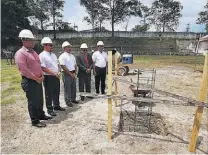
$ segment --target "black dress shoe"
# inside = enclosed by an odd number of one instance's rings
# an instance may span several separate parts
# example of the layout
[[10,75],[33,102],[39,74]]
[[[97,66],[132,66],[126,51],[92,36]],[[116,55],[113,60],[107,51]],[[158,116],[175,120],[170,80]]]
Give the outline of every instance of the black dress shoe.
[[54,110],[61,111],[65,111],[65,109],[59,106],[60,107],[54,107]]
[[37,128],[46,127],[46,124],[45,124],[41,122],[37,123],[32,123],[32,126],[39,127]]
[[73,107],[73,104],[71,102],[67,102],[66,105],[69,107]]
[[85,97],[83,96],[80,97],[82,102],[83,100],[84,102]]
[[57,116],[55,112],[51,111],[47,113],[52,116]]
[[79,104],[79,102],[77,101],[70,101],[75,104]]
[[48,120],[53,118],[49,116],[45,116],[39,119],[42,120]]

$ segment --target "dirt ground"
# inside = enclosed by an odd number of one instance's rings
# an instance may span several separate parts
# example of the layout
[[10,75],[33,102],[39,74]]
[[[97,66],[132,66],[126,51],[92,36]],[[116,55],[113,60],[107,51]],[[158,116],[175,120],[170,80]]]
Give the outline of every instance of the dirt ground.
[[[123,109],[124,121],[124,132],[120,133],[118,131],[120,107],[113,107],[113,139],[110,141],[107,140],[107,129],[108,107],[106,99],[87,99],[73,108],[66,107],[63,96],[63,90],[62,88],[60,99],[62,106],[67,108],[65,112],[58,112],[58,116],[49,121],[45,121],[48,127],[39,129],[31,126],[27,109],[27,105],[23,102],[17,102],[13,104],[2,105],[1,110],[1,131],[2,141],[1,148],[2,154],[10,154],[14,153],[21,154],[59,154],[74,153],[93,154],[97,153],[102,154],[165,154],[170,153],[174,154],[183,153],[190,153],[188,149],[194,116],[196,107],[185,106],[177,105],[183,103],[178,101],[176,105],[165,103],[157,103],[152,106],[153,114],[150,125],[151,129],[150,133],[147,132],[146,108],[139,108],[140,114],[138,118],[138,124],[135,128],[135,132],[133,132],[133,123],[132,119],[134,112],[134,104],[124,101]],[[202,74],[198,72],[194,72],[190,69],[181,67],[167,67],[157,69],[156,81],[155,88],[167,91],[188,97],[197,98]],[[208,110],[204,109],[203,117],[199,135],[199,141],[197,145],[196,153],[208,154]],[[119,91],[120,95],[133,96],[127,84],[119,83]],[[155,93],[154,98],[160,99],[173,100],[173,99]],[[137,75],[130,75],[125,78],[131,78],[136,82]]]

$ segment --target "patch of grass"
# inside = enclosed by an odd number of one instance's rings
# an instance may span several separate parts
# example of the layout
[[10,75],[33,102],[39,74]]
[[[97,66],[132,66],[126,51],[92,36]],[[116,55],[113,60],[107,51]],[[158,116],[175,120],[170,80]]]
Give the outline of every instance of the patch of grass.
[[2,87],[1,90],[1,104],[7,104],[12,103],[23,96],[22,93],[23,92],[21,88],[20,81],[21,81],[21,77],[19,73],[16,65],[8,65],[5,60],[1,60],[1,85],[6,85],[6,87]]
[[14,85],[10,87],[4,90],[3,89],[1,96],[3,100],[4,98],[9,96],[12,95],[19,94],[20,90],[21,92],[21,87],[17,85]]
[[153,67],[170,66],[183,66],[195,69],[195,63],[196,65],[196,69],[198,70],[202,70],[203,68],[204,60],[204,56],[197,56],[197,60],[195,56],[163,56],[159,55],[149,56],[141,55],[143,56],[134,56],[134,62],[139,66]]
[[7,99],[1,100],[1,104],[7,104],[14,103],[16,101],[16,97],[12,97]]

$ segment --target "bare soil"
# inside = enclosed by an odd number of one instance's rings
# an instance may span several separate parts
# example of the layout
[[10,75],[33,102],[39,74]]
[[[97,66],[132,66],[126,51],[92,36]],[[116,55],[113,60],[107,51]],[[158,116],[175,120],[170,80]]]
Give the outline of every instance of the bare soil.
[[[171,153],[175,154],[182,153],[190,153],[188,150],[188,144],[190,140],[191,133],[196,107],[178,105],[183,101],[177,102],[177,105],[165,103],[157,103],[152,106],[153,113],[150,125],[152,130],[149,133],[147,127],[147,115],[145,107],[140,108],[136,127],[134,128],[133,123],[134,111],[135,105],[127,101],[123,101],[122,111],[124,119],[124,132],[118,133],[120,108],[113,106],[113,139],[108,142],[107,135],[108,103],[106,99],[87,99],[73,108],[66,107],[63,95],[63,89],[61,89],[60,101],[62,106],[67,108],[65,112],[57,112],[58,116],[49,121],[45,121],[48,127],[39,129],[31,126],[26,104],[25,101],[19,101],[15,103],[1,106],[1,138],[2,142],[1,147],[2,154],[11,154],[15,153],[20,154],[54,154],[79,153],[92,154],[96,153],[103,154],[160,154],[164,154]],[[159,89],[167,91],[184,96],[196,99],[199,91],[201,78],[202,74],[186,68],[180,67],[157,68],[156,82],[155,87]],[[208,154],[208,111],[206,107],[204,110],[197,146],[196,153]],[[132,92],[128,89],[129,85],[120,82],[118,87],[120,95],[132,96]],[[153,98],[171,100],[175,100],[155,93]],[[127,75],[126,79],[132,78],[136,82],[137,75]]]

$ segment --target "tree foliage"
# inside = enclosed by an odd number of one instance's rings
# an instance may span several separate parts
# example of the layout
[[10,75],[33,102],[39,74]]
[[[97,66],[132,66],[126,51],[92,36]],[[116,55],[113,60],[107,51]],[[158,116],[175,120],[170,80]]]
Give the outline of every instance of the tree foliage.
[[52,26],[53,24],[54,39],[56,39],[56,25],[57,25],[56,23],[61,20],[62,16],[63,17],[62,13],[65,1],[63,0],[45,0],[45,1],[47,4],[49,8],[49,11],[53,19]]
[[145,24],[141,25],[135,25],[134,29],[133,27],[132,30],[132,31],[137,32],[146,32],[149,28],[149,24]]
[[107,19],[107,11],[105,7],[103,6],[106,1],[107,0],[80,0],[80,4],[85,7],[86,11],[88,14],[88,16],[86,16],[82,19],[87,22],[87,23],[92,25],[92,30],[95,30],[95,27],[98,27],[98,24],[100,28],[98,29],[102,30],[102,25],[103,21]]
[[205,24],[205,28],[207,33],[208,31],[208,1],[207,3],[204,7],[205,11],[201,11],[199,14],[199,16],[197,20],[197,24]]
[[181,11],[183,8],[180,2],[179,1],[169,0],[155,0],[152,5],[151,12],[152,18],[150,19],[152,24],[155,26],[157,31],[161,31],[162,29],[162,32],[169,31],[175,31],[177,28],[179,24],[179,18],[182,16]]
[[141,11],[140,7],[141,3],[137,0],[127,0],[129,1],[123,0],[110,0],[105,3],[105,5],[109,13],[109,15],[108,19],[110,20],[112,28],[112,37],[114,37],[114,24],[118,24],[122,22],[128,18],[132,16],[140,16],[141,18]]
[[1,44],[3,48],[9,44],[13,44],[15,40],[15,38],[16,40],[21,29],[25,29],[25,28],[33,30],[32,29],[32,28],[28,19],[28,16],[32,16],[33,15],[30,9],[27,4],[27,1],[25,0],[2,0],[1,3],[1,14],[2,12],[1,19]]

